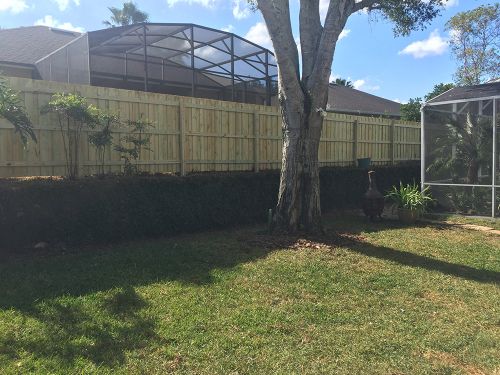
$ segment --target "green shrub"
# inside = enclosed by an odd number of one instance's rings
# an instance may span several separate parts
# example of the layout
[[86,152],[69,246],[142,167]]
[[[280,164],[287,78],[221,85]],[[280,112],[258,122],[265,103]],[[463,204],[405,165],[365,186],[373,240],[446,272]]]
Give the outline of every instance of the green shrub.
[[42,114],[48,114],[52,113],[57,115],[60,134],[63,142],[67,177],[74,180],[79,175],[79,156],[80,140],[84,127],[94,128],[99,121],[99,110],[93,105],[88,103],[86,98],[78,94],[55,93],[52,97],[50,102],[40,110]]
[[415,183],[404,185],[401,181],[399,187],[393,186],[386,196],[390,200],[391,200],[396,208],[416,211],[421,214],[425,212],[428,205],[432,203],[433,200],[430,194],[429,187],[424,188],[421,192],[419,185]]
[[37,139],[30,119],[27,113],[23,102],[22,101],[19,93],[10,88],[6,80],[3,76],[0,76],[0,118],[4,118],[13,125],[16,133],[18,133],[24,145],[26,145],[29,139],[37,143]]
[[[52,243],[63,242],[69,245],[112,242],[130,239],[170,235],[183,232],[193,232],[262,222],[266,221],[268,209],[275,207],[280,175],[278,171],[256,173],[227,173],[190,175],[185,177],[169,176],[135,176],[107,177],[103,179],[87,178],[76,180],[0,180],[0,248],[31,246],[40,241]],[[324,213],[335,209],[360,207],[362,197],[368,186],[367,171],[355,168],[326,168],[321,171],[322,204]],[[406,182],[418,179],[420,171],[418,166],[377,168],[377,180],[382,191],[401,181]]]

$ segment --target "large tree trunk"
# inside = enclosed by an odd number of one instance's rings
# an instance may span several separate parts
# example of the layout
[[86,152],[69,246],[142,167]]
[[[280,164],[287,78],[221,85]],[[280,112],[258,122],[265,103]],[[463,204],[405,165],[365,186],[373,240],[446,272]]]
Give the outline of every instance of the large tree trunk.
[[283,146],[281,179],[277,205],[274,217],[275,228],[291,232],[301,229],[311,232],[321,231],[320,183],[319,178],[318,152],[323,120],[322,115],[326,108],[328,97],[328,84],[336,43],[349,15],[355,11],[358,3],[351,0],[331,0],[323,26],[320,22],[319,0],[300,1],[299,21],[302,61],[299,65],[299,55],[290,20],[289,0],[257,0],[257,4],[263,15],[275,50],[275,54],[279,69],[279,93],[283,127]]
[[[283,127],[282,167],[279,193],[274,222],[278,229],[293,232],[301,229],[310,232],[317,232],[322,230],[321,221],[320,190],[318,153],[323,121],[321,113],[314,109],[313,105],[307,99],[303,102],[289,99],[281,102]],[[322,94],[318,99],[325,102],[320,108],[324,108],[326,104],[327,96]]]

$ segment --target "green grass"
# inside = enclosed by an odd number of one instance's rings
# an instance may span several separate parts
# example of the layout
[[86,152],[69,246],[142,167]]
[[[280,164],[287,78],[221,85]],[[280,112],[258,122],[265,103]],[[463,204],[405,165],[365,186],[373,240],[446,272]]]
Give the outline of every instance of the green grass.
[[455,215],[451,214],[449,215],[429,215],[429,219],[440,220],[445,220],[452,223],[463,224],[470,224],[484,226],[492,228],[500,231],[500,218],[490,218],[472,217],[468,217],[460,215]]
[[362,218],[328,219],[329,234],[335,230],[349,235],[340,240],[333,235],[304,246],[289,246],[295,239],[270,239],[257,233],[263,228],[247,228],[234,232],[221,232],[87,249],[83,252],[5,260],[0,265],[0,374],[163,374],[168,373],[191,374],[491,374],[500,372],[500,238],[479,232],[429,225],[407,228],[391,223],[368,223]]

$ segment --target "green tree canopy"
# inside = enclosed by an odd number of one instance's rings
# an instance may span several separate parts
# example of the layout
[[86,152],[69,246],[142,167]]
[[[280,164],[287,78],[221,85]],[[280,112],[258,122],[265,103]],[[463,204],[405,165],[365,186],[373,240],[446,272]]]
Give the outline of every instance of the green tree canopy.
[[139,10],[136,4],[131,1],[123,3],[123,7],[121,9],[116,7],[110,7],[108,8],[112,15],[111,15],[110,19],[103,22],[106,26],[110,27],[130,25],[133,24],[147,22],[149,21],[149,15],[145,12]]
[[425,101],[428,101],[455,87],[456,86],[452,83],[439,83],[434,86],[433,90],[426,95],[425,96]]
[[350,81],[346,79],[340,78],[336,78],[335,81],[331,82],[339,86],[343,86],[347,87],[352,88],[354,87],[351,81]]
[[481,6],[473,10],[459,13],[450,19],[446,24],[447,30],[451,32],[452,37],[450,41],[451,50],[458,64],[458,68],[455,76],[455,80],[458,85],[473,85],[483,83],[489,80],[500,76],[500,4]]
[[403,120],[420,122],[421,118],[421,113],[422,99],[420,98],[411,98],[408,103],[404,104],[401,105],[401,115]]
[[455,85],[451,83],[440,83],[435,85],[429,93],[424,96],[424,101],[419,97],[415,98],[411,98],[408,103],[401,105],[401,115],[403,120],[421,122],[421,107],[425,102],[430,100],[435,97],[455,87]]

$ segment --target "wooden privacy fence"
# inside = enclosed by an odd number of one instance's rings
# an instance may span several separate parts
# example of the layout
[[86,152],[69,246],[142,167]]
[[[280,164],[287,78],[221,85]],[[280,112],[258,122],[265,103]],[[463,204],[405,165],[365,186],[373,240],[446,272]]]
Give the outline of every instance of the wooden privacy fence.
[[[281,168],[281,118],[277,108],[271,107],[195,98],[123,90],[16,78],[9,78],[11,86],[22,94],[25,104],[36,130],[38,143],[30,143],[25,149],[9,123],[0,118],[0,177],[37,176],[56,176],[65,174],[65,161],[62,139],[55,115],[40,115],[40,108],[49,102],[51,95],[57,92],[76,92],[86,97],[90,103],[120,117],[122,121],[138,119],[142,116],[154,122],[155,128],[150,131],[151,139],[150,150],[143,150],[138,164],[142,171],[154,173],[176,172],[182,174],[201,171],[255,171]],[[325,119],[320,149],[320,166],[352,166],[358,158],[371,157],[374,164],[389,164],[420,159],[420,127],[417,123],[395,120],[329,113]],[[85,130],[80,147],[80,170],[82,174],[96,174],[96,150],[86,141],[91,130]],[[119,154],[111,147],[106,153],[105,169],[109,172],[120,172],[124,166]],[[115,144],[126,134],[127,128],[117,128],[113,134]]]

